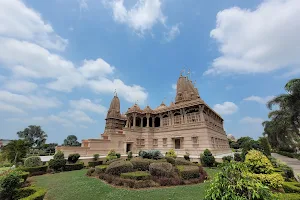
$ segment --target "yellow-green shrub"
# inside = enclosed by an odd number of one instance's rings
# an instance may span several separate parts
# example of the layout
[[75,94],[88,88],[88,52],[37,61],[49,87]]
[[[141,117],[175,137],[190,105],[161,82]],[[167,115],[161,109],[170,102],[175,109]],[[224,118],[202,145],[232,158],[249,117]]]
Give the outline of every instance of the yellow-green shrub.
[[259,180],[265,185],[266,185],[274,189],[278,189],[282,187],[284,180],[285,179],[281,176],[282,175],[278,173],[268,174],[258,174],[248,173],[247,175]]
[[296,182],[284,182],[283,185],[284,191],[287,193],[300,193],[300,183]]
[[175,149],[171,149],[167,152],[166,153],[166,157],[169,157],[176,158],[177,156],[174,150]]
[[251,172],[258,174],[269,174],[273,172],[274,170],[274,169],[270,161],[264,154],[259,151],[255,150],[250,150],[247,154],[245,158],[245,163]]

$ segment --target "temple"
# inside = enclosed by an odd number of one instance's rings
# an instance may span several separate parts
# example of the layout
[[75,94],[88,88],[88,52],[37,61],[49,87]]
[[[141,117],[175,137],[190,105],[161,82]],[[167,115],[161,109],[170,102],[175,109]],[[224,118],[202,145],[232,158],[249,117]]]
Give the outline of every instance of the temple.
[[197,89],[188,77],[180,75],[177,84],[177,88],[175,101],[168,106],[163,102],[156,108],[152,109],[147,105],[143,110],[135,103],[123,116],[120,111],[120,101],[116,93],[111,102],[106,118],[105,130],[100,139],[90,139],[82,140],[82,147],[57,147],[58,150],[62,150],[65,154],[78,153],[82,156],[91,156],[97,153],[101,155],[106,155],[110,149],[114,149],[117,153],[125,154],[130,151],[137,154],[140,150],[159,149],[163,154],[173,148],[179,156],[188,153],[191,155],[198,156],[206,149],[210,149],[214,155],[227,153],[231,152],[226,134],[223,127],[223,119],[202,100]]

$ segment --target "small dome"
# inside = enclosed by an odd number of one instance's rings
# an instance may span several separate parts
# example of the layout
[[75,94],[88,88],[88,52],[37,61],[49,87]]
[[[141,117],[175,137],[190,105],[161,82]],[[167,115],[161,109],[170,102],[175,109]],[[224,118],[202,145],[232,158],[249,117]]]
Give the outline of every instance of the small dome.
[[175,105],[173,101],[170,103],[170,107]]
[[154,110],[160,110],[168,107],[163,103],[165,102],[162,102],[160,106],[159,106]]
[[128,112],[141,112],[141,111],[140,107],[136,104],[135,104],[130,108],[129,107]]
[[145,113],[151,113],[152,111],[152,109],[147,105],[144,110]]

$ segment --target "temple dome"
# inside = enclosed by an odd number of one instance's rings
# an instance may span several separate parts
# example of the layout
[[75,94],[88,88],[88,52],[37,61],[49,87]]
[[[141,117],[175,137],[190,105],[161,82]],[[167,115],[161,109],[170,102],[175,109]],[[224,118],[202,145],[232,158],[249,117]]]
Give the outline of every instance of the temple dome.
[[153,110],[147,105],[144,110],[145,113],[151,113]]
[[119,118],[121,117],[120,110],[120,101],[117,95],[115,93],[115,95],[112,100],[110,106],[110,107],[107,113],[107,118]]
[[163,103],[165,102],[162,102],[161,105],[154,109],[156,110],[160,110],[168,107]]
[[142,111],[139,106],[135,103],[132,107],[128,109],[128,112],[141,112]]
[[188,79],[188,77],[184,76],[181,75],[178,80],[177,83],[176,96],[175,100],[175,104],[182,102],[187,101],[198,99],[200,98],[200,96],[197,88],[195,88],[195,87],[191,80]]

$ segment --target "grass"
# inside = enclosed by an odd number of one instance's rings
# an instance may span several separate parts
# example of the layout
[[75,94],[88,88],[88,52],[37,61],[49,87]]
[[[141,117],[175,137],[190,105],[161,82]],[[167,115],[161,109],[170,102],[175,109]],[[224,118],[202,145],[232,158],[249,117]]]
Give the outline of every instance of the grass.
[[[205,193],[205,189],[209,182],[204,183],[195,185],[180,186],[160,188],[156,188],[139,190],[132,190],[120,188],[116,188],[104,183],[99,179],[85,176],[86,170],[77,170],[79,171],[64,172],[51,175],[44,175],[40,176],[32,177],[31,181],[32,180],[36,186],[46,188],[48,191],[46,195],[45,199],[50,200],[64,200],[79,199],[98,200],[102,199],[109,200],[119,200],[117,199],[128,200],[134,199],[136,200],[171,199],[200,200],[204,198]],[[213,177],[217,171],[217,169],[206,169],[210,177]]]

